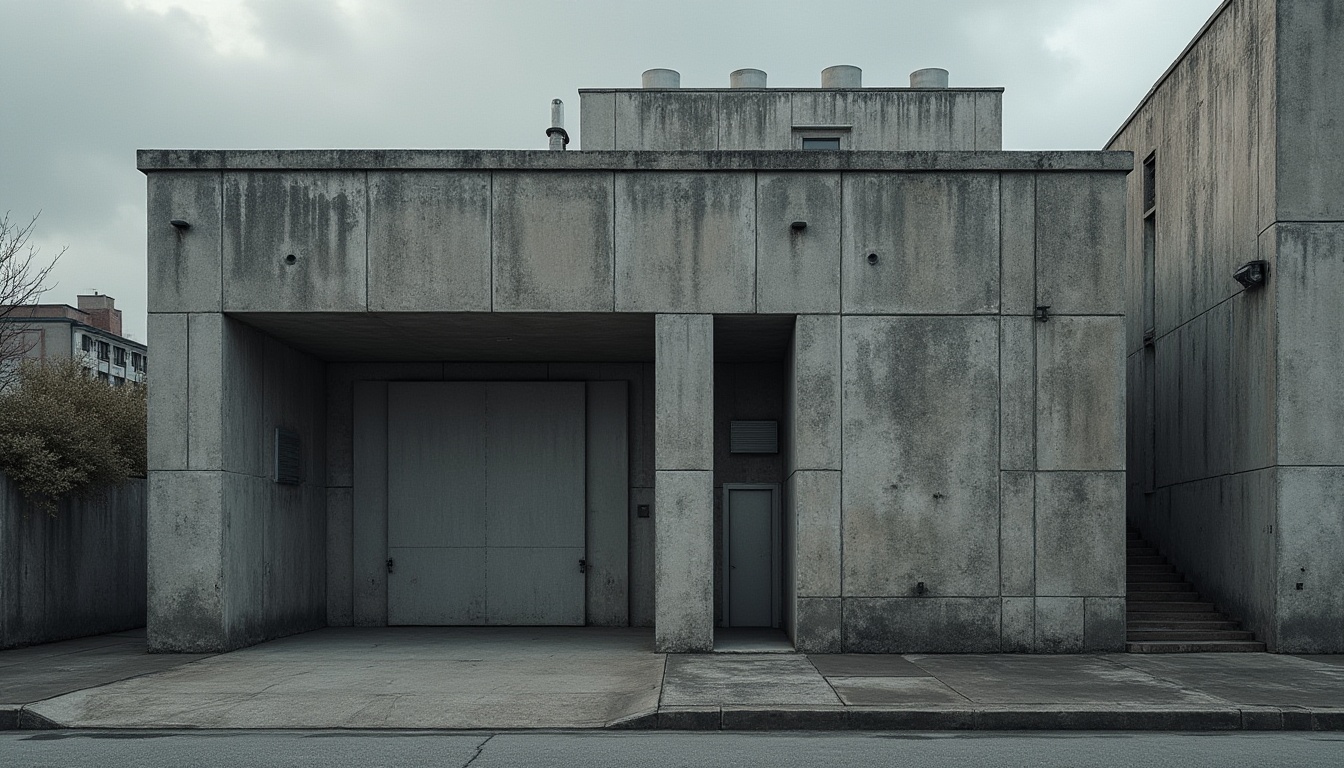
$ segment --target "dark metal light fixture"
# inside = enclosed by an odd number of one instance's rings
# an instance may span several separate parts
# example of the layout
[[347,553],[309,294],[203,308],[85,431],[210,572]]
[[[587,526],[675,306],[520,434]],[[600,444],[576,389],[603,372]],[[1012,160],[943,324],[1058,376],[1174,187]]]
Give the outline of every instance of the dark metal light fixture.
[[191,224],[185,220],[179,219],[172,219],[169,223],[178,230],[184,231],[191,228]]
[[798,220],[792,222],[790,226],[792,230],[801,232],[807,228],[807,221]]
[[1253,260],[1244,264],[1234,272],[1233,276],[1247,291],[1263,287],[1267,281],[1269,272],[1269,265],[1267,261],[1261,260]]

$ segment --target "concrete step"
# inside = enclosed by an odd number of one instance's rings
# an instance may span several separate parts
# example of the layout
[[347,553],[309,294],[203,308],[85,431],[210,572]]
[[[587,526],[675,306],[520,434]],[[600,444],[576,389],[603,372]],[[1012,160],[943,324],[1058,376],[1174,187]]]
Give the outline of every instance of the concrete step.
[[1182,642],[1150,641],[1126,642],[1126,650],[1131,653],[1189,653],[1212,652],[1265,652],[1265,643],[1250,641],[1204,641]]
[[1254,641],[1254,636],[1252,632],[1241,630],[1158,630],[1129,628],[1127,632],[1127,642],[1152,641],[1177,642],[1230,641]]
[[1150,580],[1146,579],[1127,581],[1127,590],[1130,595],[1148,592],[1161,592],[1165,593],[1186,592],[1195,592],[1193,585],[1180,581]]
[[1127,596],[1130,602],[1146,603],[1167,602],[1202,602],[1198,593],[1192,590],[1169,592],[1144,590],[1146,591],[1130,591]]
[[1235,623],[1232,619],[1219,612],[1213,610],[1197,611],[1134,611],[1131,605],[1131,610],[1127,612],[1126,617],[1127,624],[1134,622],[1177,622],[1200,621],[1226,621]]
[[1130,573],[1126,581],[1129,584],[1159,584],[1159,582],[1165,582],[1165,584],[1180,584],[1186,579],[1178,573],[1173,572],[1171,573]]
[[1166,565],[1167,563],[1164,557],[1154,555],[1136,555],[1127,558],[1127,564],[1131,566],[1142,565]]
[[[1171,630],[1175,631],[1186,630],[1196,631],[1205,630],[1223,630],[1240,631],[1240,623],[1232,620],[1166,620],[1161,618],[1147,619],[1132,619],[1127,615],[1126,625],[1128,630]],[[1199,616],[1204,616],[1210,614],[1193,614]],[[1156,616],[1164,616],[1163,613]]]
[[1127,613],[1167,613],[1171,612],[1184,613],[1206,612],[1211,613],[1215,612],[1215,607],[1212,603],[1200,601],[1136,601],[1131,597],[1127,602]]

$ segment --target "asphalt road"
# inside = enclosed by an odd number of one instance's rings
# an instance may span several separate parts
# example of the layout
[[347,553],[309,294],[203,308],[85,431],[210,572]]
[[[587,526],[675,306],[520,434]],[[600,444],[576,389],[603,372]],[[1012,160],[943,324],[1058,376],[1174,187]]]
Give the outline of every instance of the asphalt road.
[[976,733],[972,734],[922,733],[854,734],[826,733],[751,734],[735,733],[542,733],[469,734],[433,732],[141,732],[82,732],[0,733],[0,765],[9,768],[142,766],[146,768],[202,768],[218,766],[320,766],[324,768],[377,768],[381,766],[517,767],[539,766],[648,767],[702,766],[790,768],[824,766],[929,766],[1031,766],[1083,768],[1094,766],[1161,766],[1171,768],[1254,766],[1344,766],[1344,733],[1244,733],[1222,734],[1124,733]]

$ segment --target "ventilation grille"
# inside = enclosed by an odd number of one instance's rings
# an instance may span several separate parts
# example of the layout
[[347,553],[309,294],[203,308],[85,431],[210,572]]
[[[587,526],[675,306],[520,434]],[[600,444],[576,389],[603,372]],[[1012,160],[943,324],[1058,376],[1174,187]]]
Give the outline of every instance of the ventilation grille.
[[300,439],[298,433],[293,430],[282,427],[277,427],[275,441],[275,482],[281,484],[296,485],[301,483]]
[[778,421],[730,421],[730,453],[771,454],[778,453]]

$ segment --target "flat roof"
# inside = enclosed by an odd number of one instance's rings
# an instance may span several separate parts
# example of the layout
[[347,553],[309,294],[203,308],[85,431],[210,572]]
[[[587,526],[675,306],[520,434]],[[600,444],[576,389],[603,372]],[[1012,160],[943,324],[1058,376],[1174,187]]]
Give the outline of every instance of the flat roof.
[[1132,171],[1132,153],[1125,151],[831,151],[782,150],[642,151],[457,150],[212,150],[144,149],[137,151],[137,168],[145,173],[164,170],[490,170],[735,171]]

